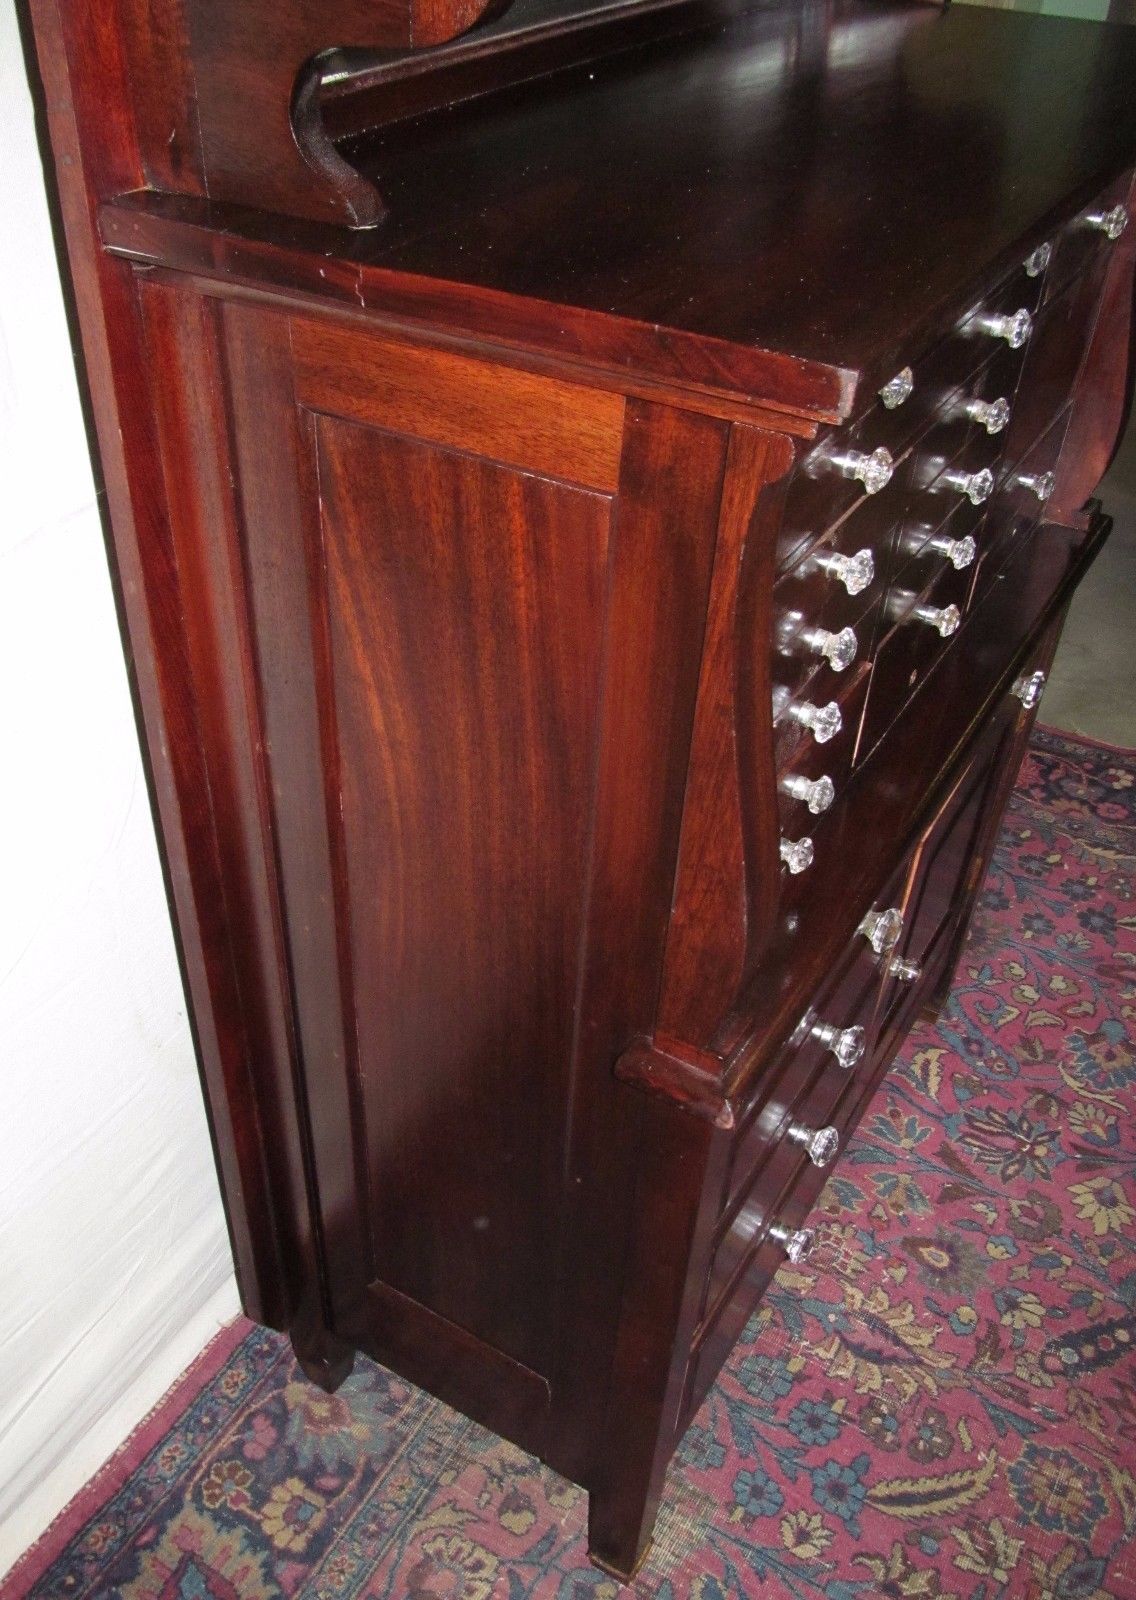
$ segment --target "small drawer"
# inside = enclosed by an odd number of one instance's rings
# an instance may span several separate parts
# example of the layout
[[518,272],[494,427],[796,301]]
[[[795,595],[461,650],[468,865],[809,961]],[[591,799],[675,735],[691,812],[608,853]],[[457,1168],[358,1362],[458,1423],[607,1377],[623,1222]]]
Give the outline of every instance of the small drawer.
[[989,507],[980,543],[971,602],[985,592],[1019,541],[1044,519],[1046,502],[1052,486],[1052,475],[1058,461],[1068,422],[1067,407],[1023,460],[1005,469]]
[[[959,570],[944,558],[933,581],[920,591],[913,586],[926,575],[921,555],[899,574],[886,603],[891,628],[877,649],[860,740],[860,754],[867,756],[904,707],[913,690],[933,668],[959,628],[969,597],[974,572],[969,567]],[[955,612],[959,613],[954,628],[946,632]]]
[[[897,583],[899,574],[922,558],[924,582],[930,582],[946,560],[961,571],[976,563],[982,546],[982,532],[989,502],[974,504],[964,496],[941,521],[933,522],[933,511],[942,508],[937,498],[931,513],[914,520],[901,531],[896,545],[896,570],[891,581]],[[910,587],[917,581],[904,579]]]
[[1126,173],[1080,213],[1061,228],[1050,243],[1051,257],[1046,275],[1045,294],[1047,299],[1053,298],[1075,277],[1108,256],[1119,234],[1115,232],[1120,216],[1129,211],[1132,174]]
[[1058,298],[1048,303],[1041,314],[1027,354],[1014,403],[1012,419],[1006,435],[1004,456],[1007,463],[1019,460],[1046,431],[1071,394],[1095,325],[1107,262],[1103,256]]
[[[905,402],[889,408],[880,396],[850,427],[830,430],[815,442],[801,460],[787,493],[778,556],[779,569],[785,570],[864,499],[877,500],[883,510],[882,523],[895,522],[901,514],[901,503],[912,482],[909,467],[913,442],[942,420],[941,409],[947,398],[962,387],[976,370],[997,364],[999,384],[1010,391],[1032,328],[1032,318],[1040,299],[1042,278],[1030,278],[1021,266],[966,313],[955,330],[905,370],[911,372],[912,390]],[[873,459],[882,451],[890,468]]]
[[1006,350],[992,357],[957,386],[936,396],[933,423],[920,441],[912,471],[912,481],[917,489],[934,477],[936,468],[963,458],[974,470],[988,464],[1000,454],[1002,442],[1013,413],[1013,400],[1023,360],[1023,351]]
[[[778,552],[778,566],[782,571],[792,566],[811,546],[851,512],[871,506],[874,522],[886,525],[899,517],[906,478],[905,457],[894,458],[889,454],[877,477],[869,461],[873,453],[861,450],[849,430],[834,431],[817,444],[800,463],[787,492]],[[847,473],[861,467],[868,479],[867,486]]]
[[897,459],[922,433],[933,419],[936,384],[932,353],[899,370],[880,390],[867,411],[853,423],[850,434],[860,449],[867,452],[883,446]]
[[1009,387],[1031,337],[1034,317],[1040,300],[1042,279],[1030,279],[1020,266],[996,288],[984,296],[961,317],[953,332],[941,341],[928,361],[938,396],[942,397],[962,388],[977,370],[992,365],[1001,375],[1001,384]]
[[[998,364],[993,379],[1010,399],[1021,361],[1022,347],[1011,348],[1004,338],[979,332],[973,325],[962,334],[957,329],[902,371],[910,377],[910,392],[905,402],[890,409],[882,399],[885,389],[849,433],[861,450],[869,451],[882,445],[896,455],[944,420],[945,403],[969,382],[976,368]],[[1003,314],[1022,309],[1032,314],[1040,301],[1041,283],[1031,279],[1022,265],[985,297],[981,306],[972,310]]]
[[944,571],[944,562],[962,574],[978,565],[984,543],[982,527],[986,521],[986,503],[976,506],[965,498],[937,528],[928,528],[925,523],[915,523],[902,533],[898,549],[898,569],[892,585],[919,594]]
[[[957,383],[961,382],[990,357],[1000,354],[1006,349],[1013,351],[1024,349],[1031,337],[1033,322],[1042,297],[1043,277],[1030,277],[1022,264],[961,316],[951,339],[960,349]],[[960,352],[972,351],[972,359],[967,360]]]
[[[808,686],[809,697],[825,700],[839,695],[857,665],[870,659],[889,557],[861,539],[872,536],[872,529],[858,526],[857,515],[840,524],[831,537],[811,551],[775,585],[773,593],[773,644],[772,679],[774,686],[797,696]],[[895,537],[890,528],[885,538]]]
[[[738,1130],[708,1280],[706,1316],[713,1317],[715,1303],[753,1245],[764,1220],[761,1212],[776,1198],[784,1179],[804,1161],[814,1165],[805,1141],[806,1131],[821,1132],[848,1081],[871,1068],[879,997],[883,981],[882,959],[865,935],[857,934],[840,965],[839,973],[806,1011],[793,1037],[787,1043],[761,1097]],[[827,1139],[815,1144],[816,1163],[822,1168],[831,1164]],[[818,1096],[820,1082],[827,1086]]]
[[839,797],[855,759],[860,721],[871,675],[871,664],[866,660],[831,703],[836,706],[842,726],[830,740],[819,740],[786,714],[775,726],[778,799],[783,837],[790,841],[811,836],[829,806]]

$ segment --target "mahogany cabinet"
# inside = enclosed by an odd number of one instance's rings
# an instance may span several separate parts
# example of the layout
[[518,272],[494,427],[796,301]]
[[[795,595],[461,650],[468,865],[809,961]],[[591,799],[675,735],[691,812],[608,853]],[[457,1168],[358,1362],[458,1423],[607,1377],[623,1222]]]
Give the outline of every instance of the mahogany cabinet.
[[527,0],[480,14],[475,0],[32,0],[36,40],[111,519],[115,566],[239,1281],[248,1314],[289,1333],[307,1373],[330,1388],[361,1349],[542,1457],[589,1490],[594,1559],[626,1576],[646,1550],[669,1456],[780,1261],[808,1249],[807,1211],[911,1023],[944,1000],[1070,595],[1109,530],[1093,496],[1127,404],[1135,228],[1126,228],[1136,154],[1136,35],[1110,26],[892,0],[794,0],[727,13],[694,0],[596,5]]

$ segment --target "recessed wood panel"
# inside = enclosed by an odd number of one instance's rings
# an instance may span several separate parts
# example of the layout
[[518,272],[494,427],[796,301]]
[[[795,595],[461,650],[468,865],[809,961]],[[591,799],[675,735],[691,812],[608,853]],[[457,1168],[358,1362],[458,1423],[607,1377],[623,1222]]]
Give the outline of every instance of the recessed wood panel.
[[343,903],[355,990],[355,1043],[365,1108],[375,1278],[536,1370],[546,1370],[553,1271],[599,696],[609,518],[606,498],[346,422],[323,417],[316,428],[333,696],[340,767]]

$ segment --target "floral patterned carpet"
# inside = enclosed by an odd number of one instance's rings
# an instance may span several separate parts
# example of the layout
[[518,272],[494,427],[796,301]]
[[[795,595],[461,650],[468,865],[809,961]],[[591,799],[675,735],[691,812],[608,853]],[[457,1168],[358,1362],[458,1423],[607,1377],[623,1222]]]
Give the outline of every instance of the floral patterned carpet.
[[[633,1593],[648,1600],[725,1600],[737,1597],[1030,1597],[1078,1600],[1136,1596],[1136,1065],[1136,757],[1039,731],[1026,760],[947,1014],[909,1040],[816,1210],[822,1243],[806,1267],[784,1269],[685,1440],[672,1468],[653,1550]],[[365,1361],[336,1397],[326,1398],[297,1375],[286,1340],[243,1323],[217,1340],[180,1388],[8,1578],[2,1598],[112,1596],[128,1600],[497,1600],[615,1600],[620,1588],[586,1563],[584,1494],[511,1446]]]

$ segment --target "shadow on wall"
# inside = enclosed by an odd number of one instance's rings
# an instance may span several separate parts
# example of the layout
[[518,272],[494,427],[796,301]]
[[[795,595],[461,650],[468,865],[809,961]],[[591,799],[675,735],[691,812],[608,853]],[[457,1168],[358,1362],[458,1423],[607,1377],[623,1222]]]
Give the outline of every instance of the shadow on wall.
[[6,510],[0,522],[0,681],[4,683],[5,781],[0,787],[0,1059],[3,1063],[4,1114],[0,1121],[0,1358],[0,1574],[133,1428],[238,1303],[134,725],[57,268],[15,8],[0,6],[0,125],[7,227],[0,233],[0,430]]

